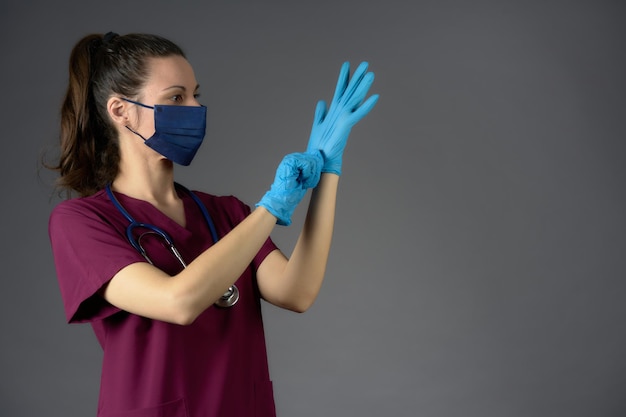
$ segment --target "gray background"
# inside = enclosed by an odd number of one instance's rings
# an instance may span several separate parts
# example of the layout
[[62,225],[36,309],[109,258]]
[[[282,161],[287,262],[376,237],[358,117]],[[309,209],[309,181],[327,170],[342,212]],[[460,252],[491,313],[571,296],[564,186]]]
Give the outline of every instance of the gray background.
[[[150,32],[165,35],[183,46],[195,69],[210,116],[208,137],[191,167],[177,170],[178,180],[191,187],[219,194],[234,194],[253,205],[270,184],[281,155],[305,148],[317,99],[330,99],[341,62],[368,60],[377,77],[373,90],[382,96],[375,110],[354,129],[345,155],[334,242],[325,284],[316,305],[303,316],[264,306],[271,368],[279,416],[626,416],[625,254],[626,244],[625,146],[626,9],[620,1],[194,1],[38,1],[4,0],[0,4],[2,156],[2,263],[0,371],[0,416],[95,416],[101,353],[89,325],[66,325],[47,236],[47,216],[57,200],[52,194],[50,173],[37,171],[39,153],[56,143],[59,109],[66,82],[69,51],[79,38],[90,32]],[[305,211],[300,207],[293,227],[277,229],[273,237],[288,254],[294,242]]]

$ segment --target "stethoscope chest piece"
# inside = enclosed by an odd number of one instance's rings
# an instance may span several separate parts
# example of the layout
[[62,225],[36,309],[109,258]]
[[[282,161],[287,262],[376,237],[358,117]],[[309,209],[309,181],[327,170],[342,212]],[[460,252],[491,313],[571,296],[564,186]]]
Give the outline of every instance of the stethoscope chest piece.
[[239,291],[236,285],[233,284],[214,304],[218,307],[226,308],[231,307],[236,304],[239,299]]

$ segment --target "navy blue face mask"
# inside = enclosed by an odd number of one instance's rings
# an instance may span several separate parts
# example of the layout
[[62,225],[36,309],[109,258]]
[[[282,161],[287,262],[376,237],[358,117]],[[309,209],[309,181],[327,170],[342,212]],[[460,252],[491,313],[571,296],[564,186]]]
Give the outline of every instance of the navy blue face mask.
[[146,145],[173,162],[186,166],[190,164],[205,137],[206,127],[207,110],[205,106],[189,106],[161,105],[149,106],[142,103],[123,98],[125,101],[154,110],[155,132],[151,137],[147,139],[126,125],[126,128],[143,139]]

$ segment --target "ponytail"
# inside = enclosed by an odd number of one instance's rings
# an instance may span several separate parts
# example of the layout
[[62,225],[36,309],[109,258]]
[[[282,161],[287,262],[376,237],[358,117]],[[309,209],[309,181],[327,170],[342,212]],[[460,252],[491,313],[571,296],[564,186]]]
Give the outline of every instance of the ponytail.
[[117,132],[108,115],[106,106],[109,98],[114,95],[132,97],[138,94],[147,77],[147,58],[174,55],[185,56],[180,48],[166,39],[152,35],[135,34],[120,36],[113,33],[103,35],[95,34],[87,35],[76,44],[70,55],[68,88],[61,109],[60,150],[58,164],[50,168],[60,173],[56,185],[70,192],[75,191],[81,196],[89,196],[102,189],[108,183],[113,181],[118,174],[120,157],[118,143]]
[[61,111],[61,152],[57,168],[60,174],[58,185],[63,188],[68,188],[74,190],[83,196],[92,194],[101,188],[102,183],[114,177],[116,172],[107,173],[104,165],[100,161],[108,159],[119,160],[117,148],[110,136],[110,129],[101,122],[102,118],[98,117],[91,86],[91,79],[95,57],[95,53],[103,44],[102,36],[96,35],[88,35],[77,43],[71,53],[69,67],[69,83]]

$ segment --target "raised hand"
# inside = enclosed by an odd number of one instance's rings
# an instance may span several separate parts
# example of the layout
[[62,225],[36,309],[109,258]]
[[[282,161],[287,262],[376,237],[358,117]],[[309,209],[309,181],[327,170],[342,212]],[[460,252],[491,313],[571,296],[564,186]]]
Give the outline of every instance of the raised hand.
[[313,124],[307,151],[321,150],[324,160],[322,171],[341,175],[342,169],[342,157],[351,129],[355,124],[369,113],[376,103],[379,97],[377,94],[370,97],[365,101],[364,100],[374,80],[374,73],[368,71],[368,62],[363,62],[359,65],[350,80],[350,64],[346,61],[341,68],[334,95],[329,108],[323,100],[318,102],[315,112]]

